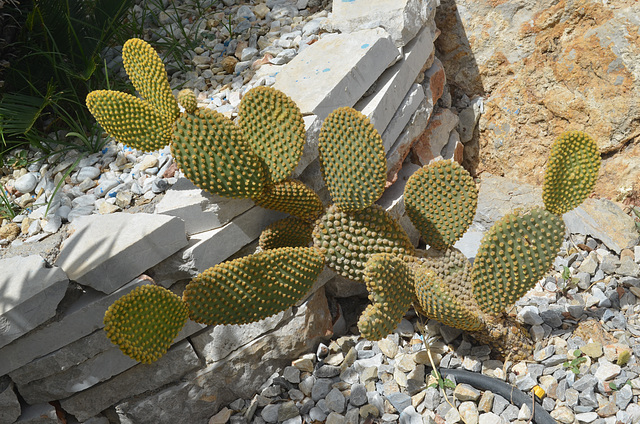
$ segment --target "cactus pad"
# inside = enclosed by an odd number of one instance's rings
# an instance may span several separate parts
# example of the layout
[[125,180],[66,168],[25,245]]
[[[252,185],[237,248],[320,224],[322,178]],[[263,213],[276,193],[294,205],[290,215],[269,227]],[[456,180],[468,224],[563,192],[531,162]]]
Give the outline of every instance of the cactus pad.
[[108,90],[97,90],[87,94],[86,101],[89,110],[106,132],[124,144],[139,150],[146,151],[157,150],[168,144],[171,138],[171,128],[176,118],[170,119],[159,113],[145,101],[126,93]]
[[285,310],[304,297],[318,277],[324,266],[324,258],[316,249],[308,247],[284,247],[259,253],[216,265],[197,276],[187,286],[182,297],[189,307],[191,320],[209,325],[226,324],[242,324],[255,322]]
[[324,120],[319,138],[319,157],[321,162],[323,176],[335,205],[345,211],[361,210],[373,204],[383,193],[386,181],[386,162],[384,149],[381,137],[366,117],[355,109],[344,107],[335,110]]
[[[415,262],[410,264],[414,274],[415,282],[415,292],[418,304],[416,309],[421,313],[446,325],[468,331],[475,331],[482,328],[482,324],[477,309],[472,307],[468,304],[464,304],[457,299],[441,278],[437,274],[435,270],[430,267],[428,263],[417,263]],[[452,272],[448,275],[455,278],[456,272]]]
[[475,215],[477,204],[477,190],[473,180],[467,171],[455,161],[441,160],[425,166],[413,174],[409,179],[405,187],[404,196],[407,214],[420,233],[425,243],[439,250],[445,250],[459,240],[469,227]]
[[318,221],[313,233],[314,244],[326,258],[327,265],[340,275],[357,281],[364,282],[363,275],[365,264],[374,253],[388,253],[400,256],[412,255],[414,250],[413,246],[403,228],[385,211],[377,204],[360,211],[344,212],[335,205],[331,205]]
[[155,361],[164,355],[179,332],[184,326],[188,317],[188,311],[186,305],[179,296],[162,287],[154,285],[144,285],[135,289],[112,304],[106,312],[104,318],[105,330],[109,339],[115,344],[127,355],[136,360],[147,364]]
[[471,281],[471,264],[464,254],[458,249],[451,247],[445,251],[430,249],[423,256],[427,266],[434,271],[437,279],[447,288],[449,292],[461,305],[465,306],[469,309],[477,309],[477,304],[474,299],[473,288]]
[[297,180],[289,179],[274,185],[269,186],[258,196],[253,198],[256,204],[264,208],[281,211],[297,217],[306,221],[313,221],[321,214],[324,208],[322,203],[317,194],[303,183]]
[[238,113],[238,124],[254,152],[263,162],[268,171],[267,175],[271,183],[281,182],[291,174],[297,165],[302,154],[305,141],[305,127],[302,115],[296,104],[287,96],[283,93],[270,87],[261,86],[249,90],[241,100]]
[[261,234],[259,240],[259,245],[262,250],[268,250],[283,247],[307,247],[312,241],[312,234],[313,226],[309,223],[301,220],[295,217],[287,217],[273,223],[266,227]]
[[601,161],[600,154],[596,142],[585,133],[577,131],[570,131],[563,134],[553,143],[545,175],[543,187],[543,198],[546,209],[556,214],[561,215],[581,204],[592,191],[596,181]]
[[182,89],[178,94],[178,103],[184,108],[187,113],[194,113],[197,108],[197,100],[195,94],[192,90],[188,89]]
[[485,234],[473,264],[472,279],[476,301],[484,312],[500,312],[511,305],[533,287],[538,280],[544,275],[552,264],[561,246],[565,231],[564,223],[560,217],[542,208],[536,208],[526,213],[515,212],[507,215],[498,221]]
[[199,109],[192,114],[182,113],[174,125],[174,132],[171,145],[171,151],[178,165],[189,179],[197,186],[212,193],[227,197],[238,198],[245,198],[257,196],[263,192],[263,173],[261,163],[246,144],[242,134],[234,124],[220,113],[207,109]]
[[358,327],[362,336],[368,340],[377,341],[387,336],[399,323],[413,300],[413,276],[411,271],[401,258],[385,253],[371,255],[365,266],[364,273],[365,284],[370,293],[368,298],[372,302],[362,314],[358,322]]
[[167,73],[161,60],[157,53],[149,44],[142,40],[137,38],[133,38],[126,41],[123,47],[122,55],[124,67],[127,74],[135,87],[143,98],[149,102],[153,108],[172,122],[179,115],[179,107],[168,82]]

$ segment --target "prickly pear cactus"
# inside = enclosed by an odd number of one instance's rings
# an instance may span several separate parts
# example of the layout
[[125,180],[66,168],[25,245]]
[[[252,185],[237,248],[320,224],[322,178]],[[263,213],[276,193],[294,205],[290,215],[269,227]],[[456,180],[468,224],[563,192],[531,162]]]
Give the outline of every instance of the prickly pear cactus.
[[291,216],[275,222],[266,227],[261,234],[259,238],[259,246],[261,250],[266,250],[275,249],[281,247],[308,247],[312,242],[312,237],[313,225],[294,216]]

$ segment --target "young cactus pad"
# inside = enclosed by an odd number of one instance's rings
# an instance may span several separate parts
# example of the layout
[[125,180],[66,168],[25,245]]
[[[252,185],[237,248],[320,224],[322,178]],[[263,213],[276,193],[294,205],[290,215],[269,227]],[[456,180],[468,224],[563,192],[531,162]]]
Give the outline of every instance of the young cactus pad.
[[241,100],[238,113],[238,125],[255,154],[259,156],[265,166],[269,183],[279,183],[289,176],[297,165],[302,154],[305,141],[305,127],[302,115],[296,104],[285,94],[273,88],[261,86],[249,90]]
[[286,247],[266,251],[219,264],[207,270],[192,280],[184,291],[183,298],[189,308],[191,320],[209,325],[226,324],[244,324],[258,321],[285,310],[303,298],[317,279],[324,267],[324,258],[316,249],[308,247]]
[[164,355],[179,332],[184,326],[188,317],[188,311],[186,305],[181,298],[168,290],[156,285],[144,285],[135,289],[112,304],[107,310],[104,319],[106,336],[127,355],[134,359],[143,363],[152,363]]
[[236,198],[246,198],[261,195],[264,186],[263,177],[263,169],[258,157],[254,154],[245,141],[241,131],[225,116],[209,109],[198,109],[193,114],[183,113],[175,123],[171,151],[175,160],[188,179],[200,188],[222,196]]
[[510,306],[532,288],[551,266],[561,246],[565,231],[562,218],[542,208],[536,208],[526,213],[515,212],[507,215],[495,223],[484,236],[473,265],[472,276],[476,301],[483,311],[497,313]]
[[259,239],[259,246],[261,250],[268,250],[283,247],[307,247],[312,241],[312,235],[313,225],[298,218],[291,216],[275,222],[266,227],[262,232]]
[[170,142],[171,128],[179,113],[178,104],[170,88],[166,71],[156,51],[148,43],[134,37],[124,44],[122,53],[125,70],[143,99],[124,93],[107,90],[99,90],[89,93],[86,99],[87,107],[103,128],[120,142],[137,149],[148,151],[159,149]]
[[252,198],[256,204],[267,209],[277,210],[297,217],[303,220],[311,222],[315,220],[322,212],[324,208],[322,202],[316,193],[300,181],[292,179],[288,179],[274,185],[268,186],[260,196]]
[[371,256],[367,262],[364,271],[364,280],[370,294],[368,299],[372,302],[363,312],[358,322],[358,327],[362,336],[369,340],[375,341],[387,336],[398,324],[411,304],[414,298],[413,285],[413,275],[407,264],[401,258],[385,253],[379,253]]
[[583,202],[593,189],[597,178],[601,160],[596,142],[585,133],[577,131],[564,132],[553,144],[545,174],[543,189],[543,199],[546,209],[553,213],[560,215],[575,208]]
[[333,111],[325,120],[321,129],[318,148],[322,171],[327,187],[336,206],[345,211],[361,210],[373,204],[383,193],[386,181],[386,161],[384,149],[381,137],[366,117],[361,113],[351,108],[343,107]]
[[459,240],[469,227],[475,214],[477,206],[477,190],[473,180],[467,171],[455,161],[441,160],[425,166],[413,174],[409,179],[405,187],[404,196],[407,214],[420,233],[425,243],[436,249],[445,250]]
[[338,274],[356,281],[364,282],[363,275],[365,264],[374,253],[391,253],[399,256],[412,255],[415,250],[406,233],[397,221],[378,205],[375,204],[363,210],[350,212],[341,211],[336,205],[331,205],[317,223],[313,233],[315,247],[325,256],[328,266]]

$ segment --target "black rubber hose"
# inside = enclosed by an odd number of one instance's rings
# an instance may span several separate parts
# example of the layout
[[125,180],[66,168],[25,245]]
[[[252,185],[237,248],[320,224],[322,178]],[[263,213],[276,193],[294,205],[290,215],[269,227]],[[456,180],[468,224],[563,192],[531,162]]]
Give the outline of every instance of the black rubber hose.
[[[534,411],[533,421],[537,424],[555,424],[556,422],[547,411],[543,409],[541,405],[532,401],[532,397],[524,393],[515,387],[501,380],[490,377],[477,373],[459,369],[450,369],[440,368],[439,371],[443,377],[454,376],[457,383],[466,383],[478,389],[488,390],[505,398],[519,408],[521,408],[523,404],[527,404],[530,410]],[[532,402],[534,406],[532,409]]]

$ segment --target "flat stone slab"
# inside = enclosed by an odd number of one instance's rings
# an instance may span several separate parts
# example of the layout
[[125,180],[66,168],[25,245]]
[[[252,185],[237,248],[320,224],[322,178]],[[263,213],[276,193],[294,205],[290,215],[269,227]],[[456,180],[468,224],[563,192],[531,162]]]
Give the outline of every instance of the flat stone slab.
[[303,114],[316,114],[322,120],[332,111],[339,107],[354,105],[398,55],[398,50],[387,32],[379,28],[375,28],[349,33],[327,35],[301,52],[277,74],[274,88],[281,90],[295,101]]
[[179,218],[166,215],[140,213],[140,214],[116,213],[107,215],[93,215],[79,218],[72,224],[75,231],[63,244],[56,264],[66,272],[70,279],[105,293],[111,293],[183,247],[187,245],[184,222]]
[[58,267],[47,268],[44,259],[37,255],[25,257],[16,257],[5,259],[0,259],[0,308],[0,348],[27,333],[55,315],[57,306],[64,296],[69,282],[65,273]]
[[5,375],[27,364],[35,359],[48,354],[104,327],[103,320],[107,308],[117,299],[139,286],[150,283],[148,280],[136,279],[127,284],[115,292],[106,296],[102,293],[89,289],[63,313],[60,319],[32,331],[4,347],[0,348],[0,375]]
[[61,401],[62,408],[73,415],[80,421],[84,421],[90,418],[123,399],[141,394],[173,382],[189,372],[200,367],[201,363],[195,352],[188,341],[183,341],[172,347],[162,358],[151,364],[139,364],[113,378]]
[[211,194],[199,188],[186,178],[180,178],[157,204],[155,209],[155,213],[179,217],[184,221],[187,236],[221,227],[254,205],[250,199],[233,199]]
[[381,135],[382,137],[385,153],[389,151],[396,141],[411,119],[413,115],[418,109],[425,98],[424,88],[419,84],[413,84],[407,93],[396,111]]
[[21,413],[21,407],[14,389],[14,385],[8,377],[4,376],[0,378],[0,423],[12,423],[17,420]]
[[618,255],[624,248],[632,248],[638,244],[640,237],[635,228],[634,220],[624,212],[618,205],[611,201],[606,199],[595,199],[587,198],[584,203],[575,209],[564,214],[563,218],[569,232],[588,235],[603,242],[609,249],[614,250]]
[[[382,74],[376,82],[376,88],[374,93],[360,100],[353,107],[366,115],[379,133],[383,133],[415,81],[421,70],[434,50],[434,29],[425,26],[420,32],[404,49],[402,59],[386,70]],[[393,143],[395,137],[388,142]],[[391,146],[387,144],[386,151]]]
[[254,206],[224,226],[213,230],[192,235],[186,248],[173,255],[152,268],[149,273],[158,284],[168,287],[180,279],[191,278],[211,267],[227,259],[244,246],[257,239],[266,226],[286,216],[282,213]]
[[388,31],[397,46],[403,46],[415,37],[419,30],[431,22],[433,25],[433,18],[439,1],[432,0],[333,0],[332,15],[330,23],[333,28],[345,32],[351,32],[355,30],[364,28],[381,27]]

